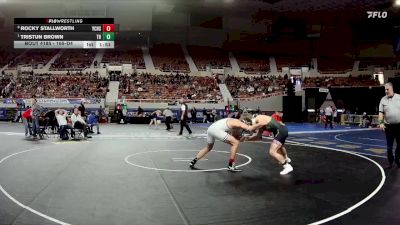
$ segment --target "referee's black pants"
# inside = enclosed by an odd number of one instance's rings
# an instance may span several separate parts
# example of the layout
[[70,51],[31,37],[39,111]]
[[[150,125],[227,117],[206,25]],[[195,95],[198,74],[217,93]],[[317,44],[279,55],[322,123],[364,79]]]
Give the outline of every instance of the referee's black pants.
[[333,129],[332,121],[332,117],[334,116],[330,115],[332,116],[326,116],[325,123],[325,128],[327,128],[327,124],[329,123],[330,124],[330,128]]
[[[385,132],[387,144],[387,157],[390,165],[392,165],[394,161],[399,167],[400,165],[400,124],[385,124]],[[393,150],[394,140],[396,140],[396,147],[394,157],[393,154]]]
[[182,135],[183,129],[183,127],[185,127],[189,133],[190,135],[192,132],[190,128],[187,123],[187,121],[188,120],[184,119],[180,121],[180,130],[179,135]]

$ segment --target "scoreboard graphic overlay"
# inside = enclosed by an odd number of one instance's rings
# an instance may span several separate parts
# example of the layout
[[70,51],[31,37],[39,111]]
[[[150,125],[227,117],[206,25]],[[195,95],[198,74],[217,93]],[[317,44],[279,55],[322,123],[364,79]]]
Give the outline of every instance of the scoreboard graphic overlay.
[[14,18],[14,48],[19,49],[50,49],[55,48],[78,49],[91,49],[114,48],[115,32],[114,18]]

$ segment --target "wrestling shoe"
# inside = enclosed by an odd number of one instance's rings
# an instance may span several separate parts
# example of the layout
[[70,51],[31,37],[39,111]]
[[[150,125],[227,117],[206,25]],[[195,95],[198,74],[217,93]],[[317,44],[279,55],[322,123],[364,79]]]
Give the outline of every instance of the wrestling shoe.
[[293,171],[293,167],[289,164],[287,163],[283,165],[283,169],[284,168],[280,173],[281,175],[285,175]]
[[193,160],[189,163],[189,167],[192,169],[196,168],[195,167],[195,163],[196,165],[197,160]]
[[228,170],[232,172],[240,172],[243,170],[238,169],[234,164],[231,166],[228,165]]

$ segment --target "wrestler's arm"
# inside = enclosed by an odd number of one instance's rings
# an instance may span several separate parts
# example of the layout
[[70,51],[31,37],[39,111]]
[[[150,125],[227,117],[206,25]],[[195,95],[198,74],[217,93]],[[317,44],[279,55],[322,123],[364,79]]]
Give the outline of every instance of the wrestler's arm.
[[241,139],[242,143],[244,141],[255,141],[262,140],[262,136],[264,129],[260,129],[262,128],[258,129],[258,131],[255,135],[243,137]]

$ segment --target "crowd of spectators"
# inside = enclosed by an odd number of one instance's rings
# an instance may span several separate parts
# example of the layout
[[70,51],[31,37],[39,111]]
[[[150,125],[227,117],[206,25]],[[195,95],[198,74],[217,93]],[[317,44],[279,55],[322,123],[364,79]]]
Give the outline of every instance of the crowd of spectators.
[[372,79],[374,78],[370,75],[361,75],[357,77],[348,76],[350,77],[308,77],[304,78],[303,83],[303,87],[321,87],[325,88],[334,87],[359,87],[378,86],[380,85],[378,80]]
[[228,76],[225,80],[225,84],[226,84],[233,98],[241,98],[241,99],[245,98],[262,97],[272,93],[281,92],[285,91],[286,85],[288,81],[287,76],[268,76],[246,77],[240,77]]
[[154,75],[146,73],[144,74],[140,74],[124,75],[119,77],[120,85],[120,90],[119,97],[129,99],[178,99],[182,98],[190,100],[203,100],[219,102],[222,100],[217,81],[214,77],[201,77],[178,74],[164,75]]
[[[178,99],[183,98],[189,100],[199,101],[204,100],[209,101],[220,102],[222,98],[218,85],[220,81],[217,77],[204,77],[190,76],[186,74],[154,75],[146,73],[140,74],[122,75],[117,78],[120,82],[119,97],[129,99],[153,100],[162,99]],[[108,88],[109,80],[105,78],[101,78],[96,74],[83,74],[54,75],[46,74],[34,75],[23,75],[15,77],[6,75],[0,75],[0,98],[30,98],[33,96],[40,98],[64,98],[68,97],[75,98],[104,98]],[[224,80],[233,98],[242,98],[265,97],[272,93],[283,92],[287,89],[287,85],[289,81],[288,76],[271,76],[237,77],[228,75]],[[303,88],[321,87],[325,88],[334,87],[357,87],[380,86],[379,82],[369,75],[354,77],[307,77],[301,82]]]
[[95,72],[94,74],[88,74],[58,75],[42,74],[33,76],[29,75],[24,75],[13,78],[4,78],[0,79],[0,88],[1,94],[0,98],[32,98],[33,95],[39,98],[105,98],[109,83],[108,79],[99,77]]

